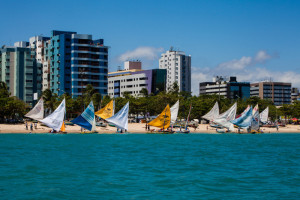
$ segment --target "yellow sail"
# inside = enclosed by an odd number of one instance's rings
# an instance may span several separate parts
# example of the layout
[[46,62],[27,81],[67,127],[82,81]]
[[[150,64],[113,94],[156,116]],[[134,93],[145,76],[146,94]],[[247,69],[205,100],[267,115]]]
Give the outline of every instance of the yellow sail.
[[95,115],[103,119],[105,119],[109,118],[113,116],[114,106],[114,100],[111,100],[105,107],[96,112],[95,111]]
[[156,118],[150,122],[149,121],[148,125],[153,126],[164,129],[167,129],[170,125],[171,116],[171,112],[170,109],[169,104],[168,104],[161,114]]
[[65,127],[65,123],[63,121],[61,128],[61,132],[66,132]]

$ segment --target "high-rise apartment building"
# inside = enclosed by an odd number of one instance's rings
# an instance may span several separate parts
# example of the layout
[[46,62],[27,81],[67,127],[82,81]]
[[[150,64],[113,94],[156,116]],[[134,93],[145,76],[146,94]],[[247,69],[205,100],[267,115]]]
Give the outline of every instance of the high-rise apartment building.
[[77,34],[76,32],[56,31],[52,31],[49,46],[50,70],[50,89],[55,93],[61,95],[64,93],[69,93],[73,98],[82,95],[82,92],[87,85],[90,84],[102,95],[107,95],[107,84],[108,62],[108,47],[104,45],[104,39],[93,40],[92,35],[82,34]]
[[41,93],[40,88],[37,83],[41,83],[41,76],[38,76],[38,71],[37,67],[35,63],[35,52],[30,50],[32,49],[28,47],[28,42],[17,42],[14,47],[7,47],[5,46],[0,49],[0,80],[6,83],[11,94],[11,96],[15,96],[29,104],[33,104],[33,99],[34,93]]
[[[49,78],[48,73],[45,73],[44,65],[48,62],[48,56],[49,55],[45,54],[47,47],[45,44],[47,44],[47,41],[51,38],[47,37],[39,36],[34,36],[29,39],[29,46],[34,54],[34,61],[37,67],[37,74],[39,81],[38,80],[37,85],[39,92],[40,90],[44,91],[45,89],[49,89]],[[48,64],[46,64],[46,67],[48,67]]]
[[277,106],[284,104],[290,104],[291,102],[291,83],[278,82],[266,81],[262,81],[264,82],[252,83],[251,85],[250,92],[251,96],[257,96],[261,98],[262,99],[268,99],[270,100]]
[[160,59],[159,60],[159,69],[165,69],[167,70],[167,74],[166,79],[167,80],[166,85],[167,90],[172,87],[176,81],[179,87],[179,91],[182,91],[191,92],[191,56],[187,56],[184,52],[180,51],[176,51],[171,48],[170,50],[165,53],[162,54]]

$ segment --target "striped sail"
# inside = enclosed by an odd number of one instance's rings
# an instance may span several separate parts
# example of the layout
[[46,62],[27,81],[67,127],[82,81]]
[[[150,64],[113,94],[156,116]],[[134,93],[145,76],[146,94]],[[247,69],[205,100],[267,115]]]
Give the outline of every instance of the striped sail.
[[258,106],[257,104],[253,110],[252,119],[251,129],[257,131],[258,131],[260,127],[259,122],[260,122],[260,118]]
[[240,117],[236,119],[231,121],[231,123],[235,124],[236,125],[241,128],[246,129],[250,127],[252,123],[252,105],[251,107],[247,107]]
[[80,126],[90,131],[93,129],[93,124],[95,123],[94,106],[92,100],[89,105],[84,111],[83,113],[73,120],[71,122]]

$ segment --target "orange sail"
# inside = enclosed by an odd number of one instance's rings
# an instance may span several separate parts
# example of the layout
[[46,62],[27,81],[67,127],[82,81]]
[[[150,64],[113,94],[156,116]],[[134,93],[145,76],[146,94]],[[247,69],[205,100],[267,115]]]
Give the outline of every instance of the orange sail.
[[62,131],[60,132],[66,132],[65,127],[65,123],[63,122],[60,130]]
[[156,118],[150,122],[149,121],[148,125],[153,126],[164,129],[167,129],[170,125],[171,117],[171,113],[170,109],[169,104],[168,104],[161,114]]

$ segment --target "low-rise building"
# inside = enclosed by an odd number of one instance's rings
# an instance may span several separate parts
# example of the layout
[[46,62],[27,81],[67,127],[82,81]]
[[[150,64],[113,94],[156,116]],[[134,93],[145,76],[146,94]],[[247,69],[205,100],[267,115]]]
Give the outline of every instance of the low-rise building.
[[299,101],[300,100],[300,96],[299,89],[297,88],[292,88],[291,91],[291,101],[293,102],[298,100]]
[[[152,69],[148,70],[136,69],[130,69],[130,65],[127,69],[125,64],[126,70],[119,71],[113,72],[108,73],[108,95],[113,98],[114,97],[123,97],[125,92],[127,92],[133,96],[141,96],[141,90],[144,88],[148,90],[148,94],[154,93],[155,94],[161,91],[165,91],[166,79],[166,69]],[[137,63],[133,63],[134,65]]]
[[215,76],[217,77],[214,77],[212,82],[202,82],[199,84],[200,88],[199,95],[218,95],[223,96],[230,99],[236,99],[241,98],[245,99],[250,97],[250,83],[248,82],[237,82],[237,81],[236,77],[228,77],[230,78],[219,76]]
[[291,83],[278,82],[266,81],[261,81],[263,82],[253,83],[251,84],[250,93],[251,96],[257,96],[261,98],[262,99],[268,99],[270,100],[277,106],[284,104],[290,104],[291,102]]

